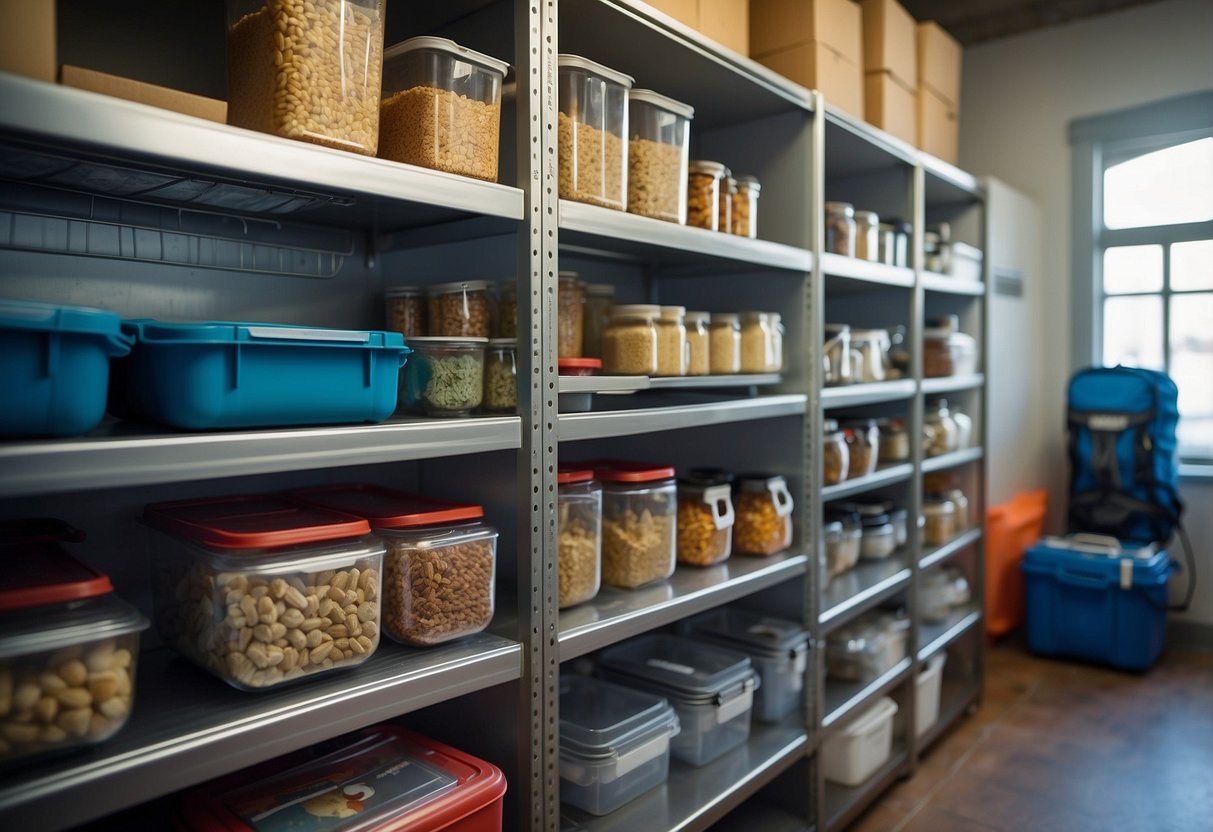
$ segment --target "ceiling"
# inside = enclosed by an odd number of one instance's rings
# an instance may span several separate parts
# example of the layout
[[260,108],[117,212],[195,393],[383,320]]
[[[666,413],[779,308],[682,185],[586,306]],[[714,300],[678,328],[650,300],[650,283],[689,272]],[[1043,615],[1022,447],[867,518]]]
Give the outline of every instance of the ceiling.
[[1116,10],[1144,4],[1158,0],[900,0],[917,20],[935,20],[963,44],[972,44],[1036,30]]

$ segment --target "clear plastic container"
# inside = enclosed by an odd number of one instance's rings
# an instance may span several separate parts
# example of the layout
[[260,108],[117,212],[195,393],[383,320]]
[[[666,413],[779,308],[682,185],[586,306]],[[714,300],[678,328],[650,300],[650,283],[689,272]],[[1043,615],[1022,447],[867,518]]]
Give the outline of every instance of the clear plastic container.
[[856,250],[856,229],[855,212],[852,204],[841,202],[826,202],[824,207],[826,212],[825,229],[825,251],[854,258]]
[[859,560],[862,532],[858,523],[847,525],[839,519],[825,522],[823,529],[825,556],[826,579],[830,580],[851,570]]
[[878,452],[878,462],[883,463],[888,463],[908,461],[910,456],[909,435],[903,419],[894,418],[877,419],[877,426],[880,432],[880,446]]
[[967,530],[970,526],[969,517],[969,500],[959,486],[959,479],[956,473],[947,471],[924,474],[923,487],[924,493],[951,501],[956,506],[955,521],[955,533],[958,534]]
[[501,338],[516,338],[518,322],[517,295],[517,285],[512,279],[497,283],[497,299],[494,332],[494,337]]
[[778,345],[771,313],[752,311],[741,313],[741,373],[768,373],[780,371],[782,364],[782,351]]
[[657,376],[683,376],[687,374],[689,358],[685,315],[686,309],[682,306],[661,306],[660,315],[657,321],[658,349]]
[[562,466],[558,473],[558,569],[559,589],[558,606],[562,609],[582,603],[596,596],[601,586],[602,518],[602,486],[593,480],[593,470]]
[[153,565],[156,625],[164,642],[238,689],[253,691],[336,669],[360,665],[379,645],[381,577],[384,549],[382,542],[369,536],[370,528],[365,519],[302,507],[277,497],[251,495],[150,505],[144,510]]
[[772,347],[777,367],[777,371],[782,372],[786,366],[786,357],[783,344],[786,331],[781,319],[781,314],[777,312],[773,312],[769,314],[772,336]]
[[388,288],[385,292],[386,330],[399,332],[407,339],[426,334],[425,318],[425,301],[423,289],[416,286],[400,286]]
[[907,510],[903,508],[891,510],[888,516],[894,528],[895,547],[905,546],[908,541],[908,527],[907,522],[908,514]]
[[712,313],[709,328],[709,356],[711,375],[736,374],[740,372],[741,360],[741,331],[738,315],[731,313]]
[[948,407],[947,399],[936,399],[925,403],[923,421],[924,456],[931,457],[956,451],[960,448],[960,430]]
[[850,349],[862,355],[862,376],[851,378],[856,383],[881,382],[890,377],[890,367],[889,352],[891,345],[888,330],[878,329],[852,329],[850,333]]
[[849,459],[848,480],[870,475],[875,472],[879,455],[880,435],[879,429],[874,419],[845,420],[842,424],[849,451]]
[[831,633],[827,640],[827,671],[829,676],[844,681],[871,682],[906,658],[909,629],[909,619],[877,611],[863,615],[850,624]]
[[616,305],[612,310],[610,322],[603,336],[602,347],[603,371],[608,374],[629,375],[656,375],[658,370],[658,334],[656,321],[660,316],[660,307],[655,304]]
[[794,509],[794,503],[783,476],[757,473],[737,476],[737,496],[735,507],[734,551],[739,554],[759,556],[769,556],[787,549],[791,544],[793,536],[792,514]]
[[696,160],[689,163],[687,198],[687,225],[714,231],[719,230],[717,215],[721,181],[727,168],[719,162]]
[[861,518],[862,534],[860,552],[861,559],[868,560],[877,560],[887,558],[893,554],[897,547],[897,537],[896,530],[888,514],[880,514]]
[[632,800],[665,782],[668,774],[671,741],[680,731],[679,719],[673,707],[663,697],[595,678],[563,673],[560,680],[560,801],[596,816],[609,814]]
[[431,646],[479,632],[486,628],[493,617],[497,530],[483,521],[484,510],[480,505],[428,498],[371,485],[324,486],[292,492],[291,498],[308,506],[364,519],[387,548],[383,560],[383,625],[388,635],[398,642],[415,646]]
[[287,3],[268,3],[263,0],[228,0],[227,61],[228,74],[227,121],[231,125],[374,157],[378,146],[384,21],[382,0],[313,0],[311,13],[301,16]]
[[493,182],[497,180],[501,113],[501,87],[509,64],[467,48],[443,37],[414,37],[385,50],[378,153],[379,157]]
[[612,284],[588,284],[585,291],[583,340],[583,357],[601,358],[603,336],[609,323],[612,309],[614,305],[615,289]]
[[709,566],[727,559],[731,551],[734,516],[730,485],[714,483],[684,477],[678,481],[677,542],[677,562],[700,566]]
[[625,185],[628,166],[628,93],[634,81],[631,77],[578,56],[565,54],[558,57],[559,95],[558,132],[559,154],[558,160],[559,194],[561,198],[597,205],[623,211],[627,194]]
[[515,412],[517,405],[517,339],[512,338],[489,339],[487,346],[484,373],[483,409],[492,412]]
[[634,89],[629,93],[627,204],[628,212],[682,224],[686,224],[689,129],[694,112],[693,108],[650,90]]
[[426,414],[432,416],[468,416],[483,402],[485,349],[488,343],[488,338],[425,337],[410,339],[414,351],[404,370],[405,405],[411,408],[419,403]]
[[957,535],[957,507],[953,501],[940,494],[928,494],[924,496],[922,509],[924,518],[922,537],[923,543],[930,546],[939,546],[947,543]]
[[585,283],[579,280],[576,272],[561,270],[558,281],[557,306],[557,342],[558,358],[571,358],[582,357],[584,334],[584,319]]
[[737,190],[732,196],[731,229],[732,233],[736,235],[751,238],[757,238],[758,210],[757,206],[761,188],[760,182],[756,177],[747,175],[736,178]]
[[0,591],[0,721],[0,763],[7,765],[19,760],[102,742],[115,734],[127,721],[133,702],[140,634],[149,624],[139,612],[115,596],[109,578],[76,560],[59,544],[83,540],[83,535],[64,523],[52,520],[11,521],[0,524],[0,554],[5,560],[5,579]]
[[627,686],[666,697],[677,713],[682,730],[671,744],[671,756],[694,767],[704,765],[745,742],[749,735],[754,693],[759,683],[748,654],[674,635],[649,634],[603,650],[599,656],[600,671],[605,678]]
[[605,584],[629,589],[669,577],[674,572],[676,557],[677,491],[673,467],[616,461],[593,462],[595,477],[603,484],[603,518],[602,579]]
[[835,485],[847,479],[849,471],[850,455],[845,435],[839,428],[837,420],[827,419],[823,421],[823,482],[825,486]]
[[733,199],[738,190],[737,180],[733,177],[730,170],[726,166],[719,188],[719,195],[717,207],[717,230],[723,233],[731,233],[732,223]]
[[875,774],[889,759],[892,753],[894,725],[894,718],[899,708],[895,700],[883,695],[852,721],[824,741],[821,751],[821,764],[825,780],[851,788],[858,787]]
[[923,375],[927,378],[972,374],[977,371],[977,348],[975,338],[958,330],[958,323],[955,315],[941,321],[935,321],[923,331]]
[[879,215],[875,212],[857,209],[854,213],[855,225],[855,257],[862,260],[879,261]]
[[697,311],[688,311],[684,317],[688,350],[688,358],[687,375],[696,376],[709,375],[711,371],[710,358],[709,324],[711,317],[708,312]]
[[880,222],[878,228],[878,247],[877,260],[885,265],[896,266],[896,232],[895,227],[892,223]]
[[852,366],[850,341],[852,328],[847,324],[824,324],[825,339],[823,349],[823,379],[826,386],[838,386],[850,384],[852,380],[851,375]]
[[476,280],[445,283],[434,286],[431,291],[434,301],[431,307],[434,313],[429,322],[428,332],[431,336],[452,337],[489,337],[492,326],[492,306],[489,295],[489,282]]
[[957,427],[957,445],[958,449],[964,449],[972,446],[973,430],[973,421],[971,417],[959,409],[953,406],[949,409],[953,419]]
[[941,622],[946,620],[954,607],[967,603],[971,596],[968,581],[959,568],[947,567],[928,571],[921,579],[919,599],[921,614],[924,620],[930,622]]

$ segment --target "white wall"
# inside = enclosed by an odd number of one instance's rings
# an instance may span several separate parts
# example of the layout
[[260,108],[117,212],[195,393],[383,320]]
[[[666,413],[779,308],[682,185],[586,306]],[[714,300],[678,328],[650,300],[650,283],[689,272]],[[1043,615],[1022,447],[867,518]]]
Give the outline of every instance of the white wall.
[[[1037,201],[1043,220],[1043,263],[1040,291],[1031,293],[1025,302],[1034,303],[1032,330],[1018,334],[1004,333],[991,349],[1017,350],[1018,338],[1041,338],[1040,360],[1032,373],[1037,380],[1043,430],[1024,432],[1024,455],[1036,460],[1037,482],[1051,490],[1049,529],[1058,530],[1063,526],[1067,468],[1064,444],[1065,387],[1070,373],[1071,176],[1068,125],[1074,119],[1213,88],[1213,0],[1168,0],[965,49],[960,136],[961,166],[977,174],[997,177]],[[1182,489],[1204,578],[1190,620],[1213,624],[1213,487],[1188,484]],[[993,390],[995,401],[1007,391]]]

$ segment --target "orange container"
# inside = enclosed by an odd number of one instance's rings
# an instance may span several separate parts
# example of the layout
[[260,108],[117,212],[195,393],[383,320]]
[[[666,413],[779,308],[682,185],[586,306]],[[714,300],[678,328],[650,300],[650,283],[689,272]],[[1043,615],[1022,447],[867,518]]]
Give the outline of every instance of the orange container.
[[989,508],[987,515],[988,531],[986,574],[986,633],[992,637],[1000,637],[1018,628],[1024,620],[1024,578],[1019,566],[1025,551],[1040,538],[1048,499],[1048,491],[1043,489],[1018,494],[1006,503]]

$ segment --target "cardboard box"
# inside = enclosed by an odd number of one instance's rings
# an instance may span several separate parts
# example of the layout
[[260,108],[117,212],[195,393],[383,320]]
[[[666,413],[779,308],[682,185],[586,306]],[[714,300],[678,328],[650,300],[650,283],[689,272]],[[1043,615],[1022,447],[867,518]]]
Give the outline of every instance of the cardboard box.
[[756,58],[761,63],[803,86],[820,89],[828,103],[860,119],[864,118],[864,98],[863,75],[860,66],[828,45],[820,42],[808,42]]
[[958,144],[959,122],[958,108],[953,104],[940,98],[927,88],[920,87],[917,94],[918,112],[918,136],[917,147],[925,152],[952,164],[958,164]]
[[939,99],[956,106],[960,105],[962,46],[935,22],[929,21],[918,24],[917,35],[917,86],[929,88]]
[[649,0],[651,6],[693,28],[724,46],[743,55],[749,55],[749,12],[750,0]]
[[871,124],[910,144],[916,144],[918,140],[918,110],[916,90],[888,71],[865,72],[865,120]]
[[221,123],[226,123],[227,106],[226,102],[80,67],[65,65],[60,69],[60,81],[63,85],[94,92],[165,109]]
[[[850,0],[750,0],[750,54],[757,57],[787,50],[814,42],[826,45],[862,70],[863,62],[863,38],[860,6]],[[857,83],[862,87],[862,79],[857,79]]]
[[54,83],[57,63],[55,3],[48,0],[28,0],[24,3],[12,0],[0,3],[0,70]]
[[910,13],[895,0],[861,0],[863,35],[863,64],[865,72],[887,71],[912,90],[917,86],[917,25]]

